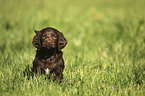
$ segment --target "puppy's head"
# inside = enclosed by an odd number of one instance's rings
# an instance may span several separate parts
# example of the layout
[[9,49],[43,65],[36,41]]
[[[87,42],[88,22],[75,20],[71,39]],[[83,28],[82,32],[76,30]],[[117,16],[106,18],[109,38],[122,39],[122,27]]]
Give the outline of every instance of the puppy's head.
[[41,47],[49,49],[56,48],[58,39],[58,35],[52,30],[44,30],[44,31],[40,39],[41,41]]
[[49,28],[45,28],[40,31],[35,31],[36,35],[34,37],[32,42],[33,44],[37,49],[38,50],[40,50],[42,48],[47,48],[48,50],[51,49],[58,49],[58,51],[59,51],[66,46],[67,42],[67,41],[63,35],[62,33],[57,30],[53,28],[47,27]]

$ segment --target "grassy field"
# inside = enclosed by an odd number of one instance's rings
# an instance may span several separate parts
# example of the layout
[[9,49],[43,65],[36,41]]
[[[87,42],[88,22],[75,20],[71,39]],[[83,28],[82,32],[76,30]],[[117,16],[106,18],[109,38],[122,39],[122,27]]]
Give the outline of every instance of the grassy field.
[[[115,96],[141,96],[145,95],[145,10],[145,0],[34,0],[0,0],[0,95],[7,96],[15,96],[13,95],[22,96],[42,96],[40,95],[49,96]],[[36,50],[32,44],[32,39],[35,34],[33,30],[40,30],[48,26],[53,27],[57,29],[62,32],[68,41],[68,45],[63,49],[64,55],[65,64],[64,77],[63,83],[59,84],[50,80],[45,80],[43,75],[32,78],[31,74],[31,69]]]

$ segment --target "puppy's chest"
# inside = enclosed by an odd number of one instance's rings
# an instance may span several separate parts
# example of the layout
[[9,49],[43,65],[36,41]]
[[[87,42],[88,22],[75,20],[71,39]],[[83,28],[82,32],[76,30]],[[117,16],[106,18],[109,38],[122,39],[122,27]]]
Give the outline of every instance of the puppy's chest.
[[40,60],[46,65],[50,65],[53,64],[57,61],[57,57],[55,56],[48,57],[46,56],[42,56],[44,57]]

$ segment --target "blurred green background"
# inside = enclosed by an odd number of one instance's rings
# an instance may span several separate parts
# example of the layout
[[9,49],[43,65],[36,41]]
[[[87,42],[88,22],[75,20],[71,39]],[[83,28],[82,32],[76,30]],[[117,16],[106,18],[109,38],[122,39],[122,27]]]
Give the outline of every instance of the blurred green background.
[[[107,95],[121,95],[125,96],[128,95],[132,96],[135,95],[139,95],[143,96],[145,93],[145,47],[145,1],[143,0],[70,0],[4,0],[0,0],[0,94],[5,95],[35,95],[37,96],[42,95],[73,96],[80,95],[78,96],[90,95],[94,96]],[[68,45],[63,49],[65,62],[64,79],[63,83],[59,85],[54,82],[48,80],[44,80],[44,76],[40,76],[33,78],[27,74],[31,71],[32,64],[35,54],[35,49],[32,44],[32,40],[35,34],[33,30],[40,30],[46,27],[53,27],[57,29],[62,32],[68,41]]]

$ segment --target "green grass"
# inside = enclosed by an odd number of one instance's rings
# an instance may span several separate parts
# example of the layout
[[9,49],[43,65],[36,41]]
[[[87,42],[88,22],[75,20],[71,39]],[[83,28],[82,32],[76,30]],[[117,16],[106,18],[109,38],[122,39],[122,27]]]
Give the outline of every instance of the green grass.
[[[145,95],[145,11],[144,13],[145,5],[144,7],[145,1],[143,0],[75,0],[5,0],[0,0],[0,95],[7,96],[11,96],[15,95],[19,96],[23,95],[34,96],[78,96],[106,96],[110,95],[123,96],[141,96]],[[62,84],[58,84],[49,80],[45,80],[43,76],[39,76],[32,78],[29,73],[31,70],[33,60],[35,56],[35,49],[32,43],[32,39],[35,34],[32,30],[40,30],[48,26],[53,27],[57,29],[62,32],[67,39],[68,45],[63,49],[65,62],[64,79]]]

